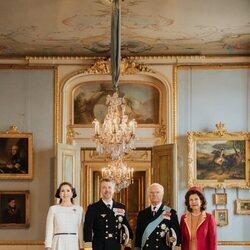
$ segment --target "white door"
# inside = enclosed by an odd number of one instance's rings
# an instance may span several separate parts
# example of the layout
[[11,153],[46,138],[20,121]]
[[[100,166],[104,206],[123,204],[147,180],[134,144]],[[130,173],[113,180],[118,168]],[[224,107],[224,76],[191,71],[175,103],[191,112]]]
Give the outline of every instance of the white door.
[[57,168],[56,183],[57,187],[61,184],[59,183],[66,181],[66,182],[70,182],[76,190],[77,196],[74,200],[76,205],[80,205],[80,196],[81,198],[80,189],[81,165],[80,158],[80,147],[75,145],[63,144],[58,143],[57,150]]

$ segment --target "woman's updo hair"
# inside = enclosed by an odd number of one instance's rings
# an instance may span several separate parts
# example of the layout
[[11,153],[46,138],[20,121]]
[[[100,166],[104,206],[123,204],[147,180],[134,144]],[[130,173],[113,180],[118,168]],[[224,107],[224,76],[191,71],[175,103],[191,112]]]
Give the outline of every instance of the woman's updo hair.
[[55,197],[60,199],[60,204],[61,202],[60,194],[61,188],[62,186],[67,185],[70,187],[73,195],[72,194],[71,202],[73,202],[73,198],[77,197],[76,191],[74,187],[73,187],[71,183],[67,182],[62,182],[59,186],[55,194]]
[[190,206],[189,201],[189,197],[194,194],[197,194],[199,197],[201,201],[201,205],[200,209],[201,211],[205,211],[206,210],[206,206],[207,202],[203,192],[201,188],[197,187],[191,187],[187,192],[185,196],[185,204],[187,208],[188,211],[191,212],[192,212],[192,208]]

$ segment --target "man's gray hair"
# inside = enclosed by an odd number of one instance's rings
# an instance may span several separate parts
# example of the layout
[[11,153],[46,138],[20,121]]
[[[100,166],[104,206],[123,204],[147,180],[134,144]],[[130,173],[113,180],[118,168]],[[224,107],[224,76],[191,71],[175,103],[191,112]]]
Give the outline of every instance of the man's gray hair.
[[154,186],[158,187],[163,194],[164,194],[164,188],[161,184],[157,183],[152,183],[148,188],[148,194],[153,186]]

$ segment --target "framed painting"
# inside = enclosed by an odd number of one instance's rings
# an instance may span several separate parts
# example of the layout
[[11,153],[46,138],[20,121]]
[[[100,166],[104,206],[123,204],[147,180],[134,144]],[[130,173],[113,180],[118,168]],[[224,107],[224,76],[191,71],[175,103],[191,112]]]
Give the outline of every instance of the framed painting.
[[236,202],[236,214],[249,215],[250,213],[250,200],[242,199],[237,199]]
[[[160,90],[151,84],[137,84],[121,82],[119,89],[119,96],[122,97],[124,96],[126,101],[126,108],[125,112],[128,116],[129,120],[136,119],[138,124],[156,125],[160,123],[161,119],[160,108],[161,98],[161,94]],[[73,108],[72,112],[72,117],[73,125],[77,126],[82,125],[86,125],[90,126],[95,118],[102,123],[107,112],[106,99],[107,95],[113,95],[114,90],[111,87],[111,82],[104,82],[102,83],[84,83],[79,85],[73,90],[72,99],[72,104]]]
[[216,124],[216,131],[204,133],[198,132],[188,132],[188,186],[195,186],[217,188],[250,188],[249,172],[249,148],[250,132],[227,132],[223,124]]
[[228,210],[226,209],[216,209],[215,211],[214,209],[214,214],[217,227],[218,226],[225,226],[229,224],[228,219]]
[[29,191],[0,191],[0,227],[3,228],[24,228],[29,227],[30,223],[29,212],[30,214],[30,202]]
[[5,132],[7,133],[0,133],[0,179],[33,179],[33,135],[30,133],[15,133],[11,132],[11,133]]
[[227,194],[225,193],[218,193],[214,194],[214,204],[217,205],[226,205],[227,203]]

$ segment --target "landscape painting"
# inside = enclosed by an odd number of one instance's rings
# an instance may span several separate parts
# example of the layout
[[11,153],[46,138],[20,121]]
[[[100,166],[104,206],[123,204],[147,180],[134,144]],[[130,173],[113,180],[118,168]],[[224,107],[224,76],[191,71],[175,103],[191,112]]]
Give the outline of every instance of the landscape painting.
[[188,186],[194,186],[214,188],[250,188],[250,171],[249,166],[250,134],[248,131],[232,132],[227,131],[223,123],[216,124],[216,131],[200,132],[187,132],[188,146]]
[[197,158],[196,156],[197,172],[197,179],[205,179],[209,180],[216,179],[231,179],[244,180],[246,177],[245,147],[245,141],[239,140],[241,141],[197,141],[196,149]]

